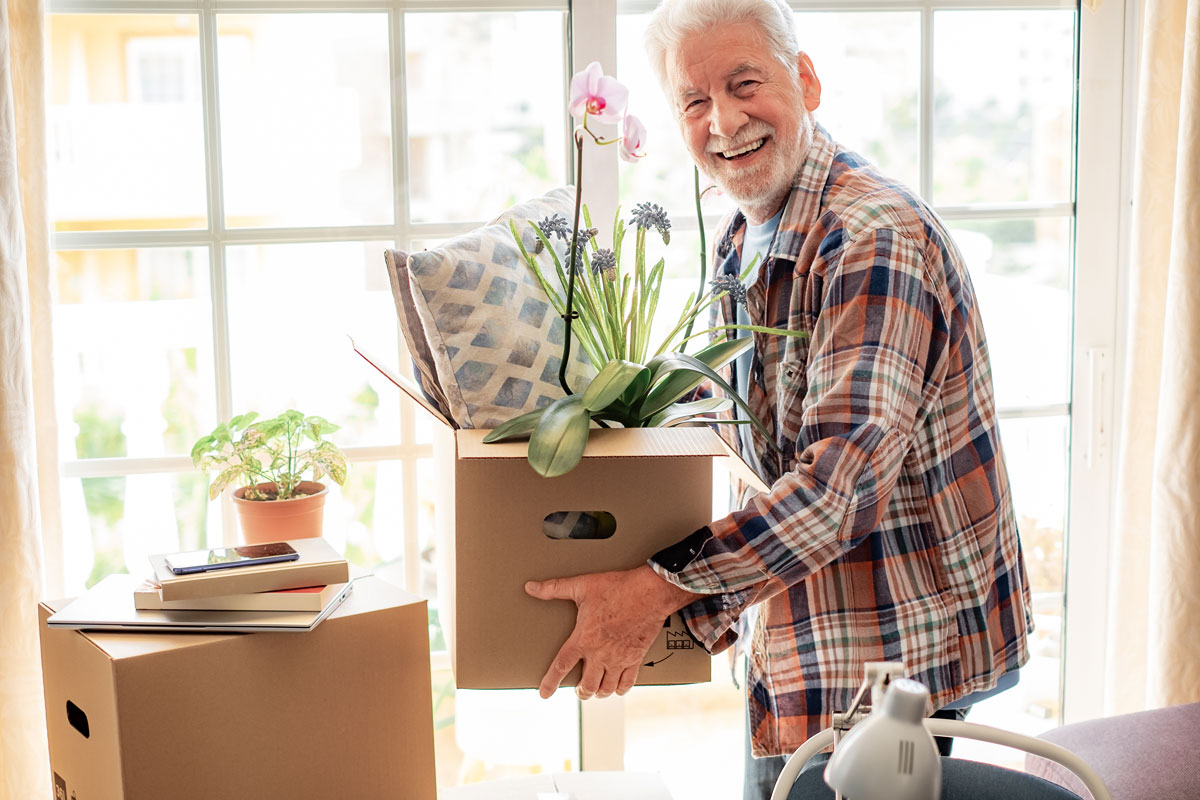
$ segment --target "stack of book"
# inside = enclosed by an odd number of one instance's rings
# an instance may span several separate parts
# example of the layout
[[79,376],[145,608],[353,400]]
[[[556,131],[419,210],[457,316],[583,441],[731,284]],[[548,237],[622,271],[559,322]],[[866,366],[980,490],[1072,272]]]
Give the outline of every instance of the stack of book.
[[236,566],[176,575],[169,562],[181,553],[150,556],[152,575],[148,578],[124,574],[110,575],[48,619],[50,627],[102,630],[305,631],[314,629],[347,595],[352,585],[350,565],[323,538],[294,540],[287,543],[297,554],[293,561]]

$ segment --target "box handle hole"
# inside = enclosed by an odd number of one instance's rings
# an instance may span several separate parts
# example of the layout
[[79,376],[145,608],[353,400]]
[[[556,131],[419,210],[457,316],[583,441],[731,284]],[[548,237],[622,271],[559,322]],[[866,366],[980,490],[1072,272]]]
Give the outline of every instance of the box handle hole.
[[90,729],[87,715],[75,704],[68,700],[66,704],[68,723],[86,738],[90,738]]
[[556,511],[546,516],[543,521],[543,532],[546,537],[554,539],[609,539],[617,528],[615,518],[611,513],[602,511]]

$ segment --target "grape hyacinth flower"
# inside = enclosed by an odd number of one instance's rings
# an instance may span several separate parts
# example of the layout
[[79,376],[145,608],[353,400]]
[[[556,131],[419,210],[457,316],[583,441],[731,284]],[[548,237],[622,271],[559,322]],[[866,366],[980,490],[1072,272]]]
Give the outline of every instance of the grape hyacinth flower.
[[594,274],[603,274],[606,279],[610,280],[615,280],[616,276],[616,258],[612,249],[603,248],[596,251],[591,258],[590,266]]
[[727,274],[719,276],[711,281],[710,284],[713,288],[713,293],[727,292],[734,303],[746,309],[747,304],[747,289],[735,275]]
[[[547,238],[557,236],[559,240],[565,241],[570,239],[571,231],[569,220],[560,214],[554,214],[543,219],[536,225]],[[544,247],[540,238],[535,244],[535,253],[541,253]]]
[[669,244],[671,223],[664,208],[652,203],[639,203],[634,207],[630,224],[635,225],[640,229],[647,230],[653,227],[659,232],[665,244]]

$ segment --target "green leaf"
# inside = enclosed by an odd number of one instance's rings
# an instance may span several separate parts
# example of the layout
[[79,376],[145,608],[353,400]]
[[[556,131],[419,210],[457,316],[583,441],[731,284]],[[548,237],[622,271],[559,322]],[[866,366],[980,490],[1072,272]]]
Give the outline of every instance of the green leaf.
[[[764,435],[769,437],[770,433],[754,415],[752,411],[739,394],[711,367],[698,358],[682,353],[677,353],[670,356],[662,365],[658,374],[669,376],[663,383],[673,380],[676,376],[672,373],[685,375],[689,372],[699,373],[702,377],[696,380],[696,386],[705,376],[721,388],[741,407],[746,411],[751,421]],[[639,416],[645,420],[675,401],[683,392],[672,395],[669,391],[659,391],[663,384],[659,384],[652,389],[645,402],[639,410]]]
[[703,414],[709,414],[723,412],[733,407],[733,403],[730,399],[722,397],[709,397],[686,403],[674,403],[656,414],[647,421],[647,427],[666,427]]
[[528,450],[528,461],[535,471],[544,477],[556,477],[567,473],[577,465],[583,454],[588,436],[590,417],[583,404],[582,395],[570,395],[556,401],[547,407],[543,416],[531,435]]
[[207,450],[217,441],[213,435],[208,435],[198,440],[193,447],[191,451],[191,455],[194,465],[198,466],[201,459]]
[[651,371],[648,367],[639,372],[620,397],[620,403],[625,406],[631,407],[639,403],[644,396],[650,385],[651,381]]
[[526,436],[532,432],[546,410],[547,407],[539,408],[518,416],[503,423],[488,433],[483,439],[483,443],[493,443]]
[[[670,375],[661,371],[662,365],[686,354],[678,353],[667,353],[655,357],[651,362],[655,384],[647,396],[639,413],[643,418],[650,417],[702,383],[705,377],[693,371],[670,371]],[[735,359],[741,353],[754,345],[751,337],[720,341],[708,346],[696,353],[694,358],[714,370],[719,369]]]
[[615,359],[608,362],[594,378],[582,395],[583,406],[589,412],[600,411],[618,399],[643,371],[650,373],[642,365],[619,359]]

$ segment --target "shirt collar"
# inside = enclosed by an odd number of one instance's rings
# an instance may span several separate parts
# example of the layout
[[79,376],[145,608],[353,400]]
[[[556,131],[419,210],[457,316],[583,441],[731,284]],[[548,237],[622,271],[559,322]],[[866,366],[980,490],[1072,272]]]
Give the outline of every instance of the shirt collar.
[[800,249],[796,237],[803,239],[819,219],[823,194],[838,147],[823,126],[814,122],[813,140],[804,161],[793,183],[793,187],[784,207],[783,216],[769,256],[792,258]]

